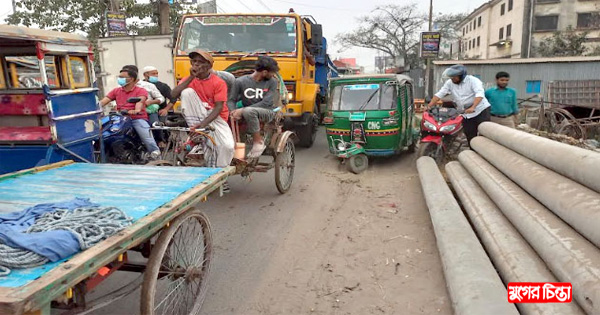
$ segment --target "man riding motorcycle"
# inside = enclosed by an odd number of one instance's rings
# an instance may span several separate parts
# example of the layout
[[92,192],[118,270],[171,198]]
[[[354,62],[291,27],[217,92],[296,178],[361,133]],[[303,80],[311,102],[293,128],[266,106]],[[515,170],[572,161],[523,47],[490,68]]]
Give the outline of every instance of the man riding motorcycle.
[[432,107],[439,101],[448,94],[452,95],[454,103],[455,103],[459,112],[463,113],[464,121],[463,120],[464,133],[469,144],[472,139],[477,136],[478,128],[479,124],[485,121],[490,121],[490,105],[485,96],[485,92],[482,82],[477,78],[467,74],[467,70],[465,66],[461,65],[455,65],[446,69],[442,76],[449,78],[428,104],[428,108]]

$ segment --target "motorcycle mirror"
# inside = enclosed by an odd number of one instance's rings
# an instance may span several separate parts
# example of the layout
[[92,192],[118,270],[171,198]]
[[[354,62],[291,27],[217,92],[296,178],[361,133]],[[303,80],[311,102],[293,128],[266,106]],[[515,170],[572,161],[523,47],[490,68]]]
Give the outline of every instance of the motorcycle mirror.
[[130,103],[137,103],[141,101],[141,98],[139,97],[131,97],[127,99],[127,102]]

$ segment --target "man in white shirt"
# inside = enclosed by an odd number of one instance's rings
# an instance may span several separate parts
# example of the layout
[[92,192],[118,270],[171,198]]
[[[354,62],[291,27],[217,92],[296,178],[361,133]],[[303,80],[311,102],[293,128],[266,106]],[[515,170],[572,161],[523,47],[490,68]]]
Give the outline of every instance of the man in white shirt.
[[443,76],[449,77],[438,93],[435,94],[427,107],[431,108],[441,99],[447,95],[452,95],[453,100],[459,112],[462,112],[464,117],[463,126],[463,130],[469,144],[472,139],[477,136],[479,124],[485,121],[490,121],[490,104],[485,97],[485,92],[482,82],[477,78],[467,74],[467,69],[462,65],[455,65],[445,70]]

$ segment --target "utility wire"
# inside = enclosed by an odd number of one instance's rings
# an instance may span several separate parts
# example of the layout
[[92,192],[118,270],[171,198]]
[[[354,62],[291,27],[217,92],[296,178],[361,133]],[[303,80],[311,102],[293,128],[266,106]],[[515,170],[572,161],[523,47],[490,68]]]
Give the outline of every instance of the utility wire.
[[324,9],[331,10],[339,11],[358,12],[363,12],[362,10],[358,10],[339,8],[330,7],[320,6],[310,5],[302,3],[290,1],[280,0],[271,0],[274,1],[284,3],[291,4],[308,7]]
[[241,0],[237,0],[237,2],[241,4],[251,12],[254,12],[252,9],[243,2]]
[[257,0],[263,7],[267,9],[267,11],[272,12],[274,11],[270,9],[271,8],[267,6],[263,1],[264,0]]

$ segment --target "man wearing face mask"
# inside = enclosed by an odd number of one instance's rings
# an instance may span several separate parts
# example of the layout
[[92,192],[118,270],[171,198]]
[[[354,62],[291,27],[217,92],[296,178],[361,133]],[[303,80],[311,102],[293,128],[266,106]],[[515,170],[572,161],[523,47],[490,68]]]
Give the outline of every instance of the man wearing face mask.
[[[203,50],[197,50],[189,54],[191,65],[190,76],[183,78],[178,86],[172,90],[172,98],[178,98],[181,94],[181,107],[182,113],[190,129],[198,129],[212,126],[215,130],[212,135],[216,143],[214,148],[211,141],[207,142],[208,149],[216,153],[216,161],[207,160],[207,167],[225,167],[229,166],[233,157],[235,143],[232,132],[227,122],[229,115],[228,107],[226,106],[227,98],[227,84],[212,71],[213,59],[209,53]],[[205,152],[205,158],[212,156],[211,151]]]
[[237,79],[234,86],[234,91],[229,101],[229,108],[235,108],[235,103],[241,100],[244,107],[233,111],[232,116],[237,120],[244,119],[247,124],[248,132],[253,135],[253,145],[251,150],[248,154],[248,158],[258,158],[262,154],[266,147],[263,139],[260,133],[260,122],[266,123],[271,121],[274,117],[275,100],[278,93],[278,82],[274,77],[279,70],[279,66],[273,58],[260,56],[257,60],[254,73]]
[[160,117],[164,117],[168,115],[168,113],[173,107],[176,101],[177,100],[171,97],[171,90],[170,86],[163,82],[159,81],[159,73],[157,68],[153,66],[147,66],[143,68],[143,73],[145,80],[150,83],[154,84],[161,94],[165,99],[165,101],[159,105],[160,108],[158,113]]
[[[113,101],[117,104],[117,111],[126,111],[131,118],[133,126],[152,158],[155,159],[160,156],[160,151],[150,131],[150,126],[148,122],[148,116],[145,103],[148,97],[148,92],[137,85],[137,80],[138,73],[129,68],[121,70],[117,82],[121,87],[116,88],[111,91],[99,102],[102,107]],[[135,104],[128,103],[127,100],[134,97],[138,97],[142,100]]]

